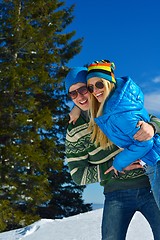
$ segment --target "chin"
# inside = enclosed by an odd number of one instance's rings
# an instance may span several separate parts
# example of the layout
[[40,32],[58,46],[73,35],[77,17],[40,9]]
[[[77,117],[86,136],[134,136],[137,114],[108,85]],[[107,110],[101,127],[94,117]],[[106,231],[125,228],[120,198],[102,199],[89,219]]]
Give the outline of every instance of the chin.
[[100,104],[103,100],[104,99],[97,99],[97,100]]
[[84,111],[86,111],[90,108],[87,106],[86,107],[84,106],[79,107]]

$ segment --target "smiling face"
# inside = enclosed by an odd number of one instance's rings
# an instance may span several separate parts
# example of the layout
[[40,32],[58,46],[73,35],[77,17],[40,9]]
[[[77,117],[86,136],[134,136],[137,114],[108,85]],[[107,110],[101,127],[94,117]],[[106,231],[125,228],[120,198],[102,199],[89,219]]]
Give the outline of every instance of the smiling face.
[[91,93],[93,94],[93,95],[100,103],[104,101],[105,95],[105,85],[103,84],[103,80],[101,78],[97,77],[94,77],[89,79],[87,84],[89,89],[92,89]]
[[[75,92],[76,90],[77,95],[76,93],[77,96],[73,99],[72,97],[72,100],[75,104],[76,105],[81,109],[84,111],[90,110],[89,109],[89,104],[90,92],[89,94],[88,90],[83,89],[82,87],[84,87],[87,85],[84,83],[79,83],[81,82],[77,83],[73,85],[69,88],[69,93],[71,93],[70,96],[74,90]],[[80,88],[80,92],[79,90]]]

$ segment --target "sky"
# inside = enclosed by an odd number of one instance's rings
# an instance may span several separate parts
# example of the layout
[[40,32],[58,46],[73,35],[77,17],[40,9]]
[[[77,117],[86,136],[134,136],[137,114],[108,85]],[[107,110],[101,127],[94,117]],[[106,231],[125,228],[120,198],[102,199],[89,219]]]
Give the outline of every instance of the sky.
[[[116,66],[115,74],[117,77],[129,75],[135,82],[139,84],[145,94],[146,105],[149,111],[155,112],[159,113],[158,109],[160,106],[160,59],[159,61],[160,54],[160,26],[159,28],[160,16],[159,12],[160,6],[160,1],[158,0],[151,1],[151,0],[132,1],[124,0],[116,0],[112,1],[104,0],[67,0],[65,5],[70,6],[73,2],[76,5],[73,13],[74,19],[67,30],[77,30],[74,39],[80,38],[84,38],[81,52],[72,59],[69,63],[69,67],[82,66],[87,63],[90,63],[95,60],[108,59],[114,62]],[[157,99],[155,102],[155,95]]]
[[[160,29],[159,25],[160,21],[160,13],[159,15],[160,4],[160,0],[136,0],[132,1],[124,0],[116,0],[112,1],[104,0],[66,0],[66,6],[70,6],[71,4],[75,4],[74,14],[74,20],[66,30],[66,32],[76,30],[76,33],[73,39],[83,38],[82,48],[81,52],[72,59],[68,64],[69,67],[77,67],[95,61],[93,60],[108,59],[116,64],[115,77],[129,76],[139,85],[144,93],[145,101],[145,106],[149,113],[153,114],[160,118]],[[103,188],[98,185],[100,184],[89,184],[84,192],[84,197],[86,202],[91,202],[102,203],[104,199],[103,194]]]
[[[2,233],[0,233],[0,240],[65,240],[101,240],[101,226],[102,212],[102,208],[85,213],[66,218],[53,220],[49,219],[42,219],[26,227]],[[153,235],[150,227],[148,223],[141,213],[136,212],[132,220],[128,229],[126,240],[138,240],[142,239],[153,240]]]

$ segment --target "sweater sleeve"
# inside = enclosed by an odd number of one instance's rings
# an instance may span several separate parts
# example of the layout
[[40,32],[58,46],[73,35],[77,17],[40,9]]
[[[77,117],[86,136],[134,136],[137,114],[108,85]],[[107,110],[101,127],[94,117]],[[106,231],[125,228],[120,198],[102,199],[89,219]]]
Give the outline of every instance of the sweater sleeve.
[[153,125],[154,125],[156,131],[155,132],[159,134],[160,134],[160,119],[152,115],[150,115],[150,120],[152,124]]
[[85,133],[85,130],[81,130],[80,132],[75,134],[72,137],[69,132],[67,132],[65,145],[66,147],[66,155],[67,161],[71,176],[75,183],[79,185],[84,185],[97,182],[100,182],[100,172],[99,165],[89,163],[89,155],[87,151],[88,148],[90,148],[90,135]]

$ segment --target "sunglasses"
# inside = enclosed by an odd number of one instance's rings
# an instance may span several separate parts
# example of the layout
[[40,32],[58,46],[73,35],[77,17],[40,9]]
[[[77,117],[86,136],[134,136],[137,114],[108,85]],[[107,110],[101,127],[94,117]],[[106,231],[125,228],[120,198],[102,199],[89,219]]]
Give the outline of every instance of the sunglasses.
[[105,88],[104,87],[104,83],[101,81],[97,81],[95,84],[95,86],[93,85],[88,85],[88,91],[91,93],[95,92],[94,91],[94,87],[96,86],[96,88],[101,89]]
[[88,91],[88,90],[87,86],[83,86],[79,88],[70,92],[69,93],[69,97],[70,95],[71,99],[76,99],[78,95],[78,94],[83,95],[85,95]]

